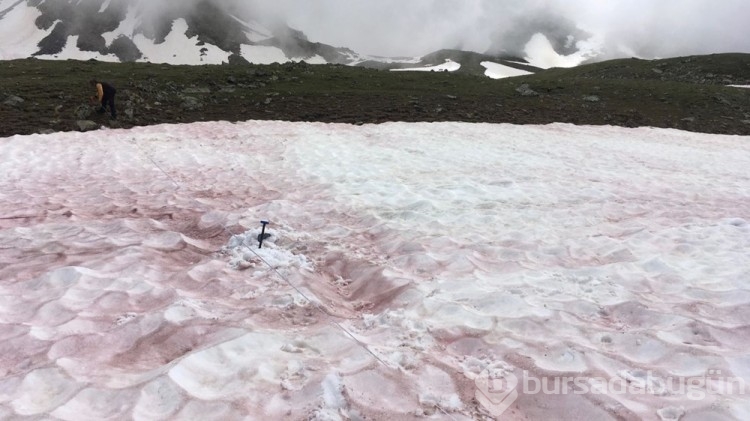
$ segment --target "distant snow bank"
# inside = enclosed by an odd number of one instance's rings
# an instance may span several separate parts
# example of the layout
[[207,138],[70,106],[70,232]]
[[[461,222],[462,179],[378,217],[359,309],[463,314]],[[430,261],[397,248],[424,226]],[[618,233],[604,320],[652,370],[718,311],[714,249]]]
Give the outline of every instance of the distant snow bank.
[[434,66],[420,67],[411,68],[391,69],[391,71],[444,71],[453,72],[458,70],[461,68],[461,64],[449,59],[446,59],[445,63],[438,65]]

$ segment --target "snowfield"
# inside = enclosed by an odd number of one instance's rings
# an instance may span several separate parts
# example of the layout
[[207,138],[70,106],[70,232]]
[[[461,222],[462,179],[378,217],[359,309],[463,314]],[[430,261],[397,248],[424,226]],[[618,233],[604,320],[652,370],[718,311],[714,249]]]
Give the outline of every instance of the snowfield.
[[[661,387],[670,379],[703,379],[708,386],[750,384],[750,256],[750,138],[642,128],[489,125],[466,123],[350,125],[250,121],[237,124],[222,122],[0,138],[0,418],[51,417],[68,420],[137,419],[438,419],[443,420],[502,419],[750,419],[750,389],[697,394]],[[563,378],[616,380],[636,391],[553,392],[552,383]],[[256,248],[262,218],[271,221],[264,247]],[[547,392],[528,390],[528,378],[548,382]]]

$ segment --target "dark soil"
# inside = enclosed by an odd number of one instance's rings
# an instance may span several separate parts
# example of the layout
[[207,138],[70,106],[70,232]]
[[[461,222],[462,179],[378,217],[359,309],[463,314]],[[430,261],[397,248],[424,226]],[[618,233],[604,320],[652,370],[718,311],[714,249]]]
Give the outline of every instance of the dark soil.
[[[56,131],[78,130],[77,120],[93,120],[99,125],[126,128],[143,125],[219,120],[231,121],[262,120],[313,121],[359,124],[395,121],[419,122],[454,121],[526,124],[561,122],[587,125],[650,126],[710,133],[750,135],[750,89],[730,88],[728,84],[750,85],[750,54],[723,54],[650,61],[631,59],[606,62],[566,69],[552,69],[528,76],[498,80],[475,74],[435,72],[396,72],[338,65],[277,64],[265,66],[255,65],[177,66],[143,63],[107,63],[95,61],[48,61],[30,59],[0,62],[0,136]],[[94,113],[88,98],[95,93],[87,81],[92,78],[108,81],[117,87],[118,120]]]

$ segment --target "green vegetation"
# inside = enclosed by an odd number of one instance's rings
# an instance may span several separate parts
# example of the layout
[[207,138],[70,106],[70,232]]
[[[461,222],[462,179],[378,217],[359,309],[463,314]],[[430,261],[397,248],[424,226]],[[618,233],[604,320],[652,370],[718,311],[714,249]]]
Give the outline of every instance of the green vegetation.
[[[359,124],[392,121],[454,121],[533,124],[564,122],[579,124],[664,127],[712,133],[750,135],[750,90],[725,87],[729,84],[750,85],[750,54],[725,54],[650,61],[632,59],[603,62],[570,69],[553,69],[522,77],[494,80],[473,73],[417,72],[397,72],[339,65],[313,65],[294,63],[267,65],[174,66],[144,63],[108,63],[93,61],[47,61],[32,59],[0,62],[0,136],[79,129],[78,120],[92,120],[103,125],[126,128],[141,125],[217,120],[240,121],[255,119],[337,122]],[[87,81],[92,78],[108,81],[117,87],[118,120],[111,122],[107,116],[93,113],[89,98],[94,93]]]

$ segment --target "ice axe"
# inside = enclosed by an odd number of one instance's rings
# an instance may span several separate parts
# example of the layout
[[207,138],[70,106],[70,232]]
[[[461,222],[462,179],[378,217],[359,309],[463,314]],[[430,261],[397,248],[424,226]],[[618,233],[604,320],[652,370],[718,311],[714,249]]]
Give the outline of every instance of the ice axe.
[[269,221],[263,220],[259,221],[262,225],[262,229],[261,234],[259,234],[257,238],[259,242],[259,249],[262,248],[262,244],[264,239],[268,238],[272,235],[270,234],[266,234],[265,232],[265,228],[268,223],[269,225]]

